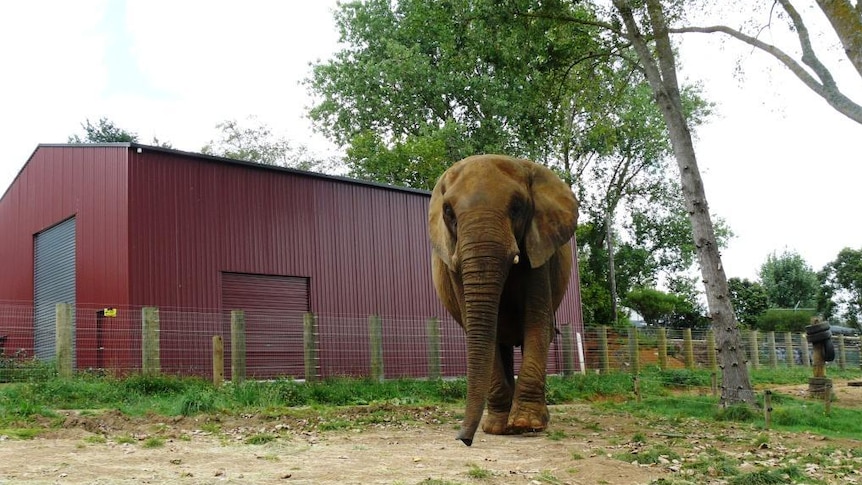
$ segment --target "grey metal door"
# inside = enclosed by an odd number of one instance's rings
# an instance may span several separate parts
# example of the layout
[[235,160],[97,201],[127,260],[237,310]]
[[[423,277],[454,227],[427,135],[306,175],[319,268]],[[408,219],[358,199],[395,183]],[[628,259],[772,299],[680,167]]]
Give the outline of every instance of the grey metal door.
[[[74,306],[76,302],[75,226],[75,218],[73,217],[35,235],[34,242],[34,349],[36,358],[46,360],[54,359],[56,353],[56,338],[55,315],[57,303],[68,303]],[[73,313],[73,356],[75,355],[74,346],[74,310]]]

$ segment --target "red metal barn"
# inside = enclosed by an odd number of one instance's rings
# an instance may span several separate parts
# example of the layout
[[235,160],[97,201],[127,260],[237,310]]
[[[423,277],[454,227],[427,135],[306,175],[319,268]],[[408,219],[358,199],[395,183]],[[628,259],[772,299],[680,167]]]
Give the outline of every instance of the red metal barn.
[[[303,376],[302,315],[310,311],[317,315],[319,370],[321,376],[369,374],[368,315],[377,314],[383,318],[384,370],[387,377],[427,375],[426,321],[430,316],[441,319],[443,375],[464,375],[465,365],[462,333],[436,298],[431,281],[426,217],[430,193],[136,144],[40,145],[0,201],[0,336],[6,335],[6,355],[16,351],[51,359],[54,351],[53,316],[56,302],[74,303],[75,364],[77,368],[138,369],[141,364],[141,307],[159,307],[162,371],[205,375],[211,372],[211,336],[222,335],[229,350],[229,310],[245,309],[249,375],[256,377]],[[558,324],[583,332],[576,264],[571,287],[557,316]],[[558,372],[563,364],[559,338],[552,349],[550,372]],[[118,308],[117,318],[104,318],[98,311],[106,307]]]

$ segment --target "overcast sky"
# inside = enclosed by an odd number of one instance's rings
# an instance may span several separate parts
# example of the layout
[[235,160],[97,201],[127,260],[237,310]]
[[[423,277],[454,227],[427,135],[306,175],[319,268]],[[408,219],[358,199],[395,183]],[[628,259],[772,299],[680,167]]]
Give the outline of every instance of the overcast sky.
[[[278,133],[323,154],[335,154],[335,148],[313,133],[305,114],[310,98],[300,82],[309,75],[309,62],[326,58],[338,48],[332,13],[336,0],[280,1],[99,0],[45,1],[0,2],[0,194],[6,190],[38,144],[65,142],[70,134],[81,133],[80,122],[107,117],[148,144],[155,136],[181,150],[197,151],[216,135],[216,123],[255,115]],[[862,226],[856,213],[860,189],[862,126],[843,118],[769,57],[713,35],[685,36],[681,52],[685,79],[703,81],[708,98],[717,103],[717,115],[697,132],[696,148],[711,211],[726,219],[736,235],[722,255],[727,276],[753,278],[770,252],[792,250],[801,254],[816,271],[833,259],[843,247],[862,248]],[[840,76],[841,85],[858,100],[862,99],[862,83],[857,75]],[[831,67],[847,70],[846,62]],[[811,6],[802,6],[803,13],[811,13]]]

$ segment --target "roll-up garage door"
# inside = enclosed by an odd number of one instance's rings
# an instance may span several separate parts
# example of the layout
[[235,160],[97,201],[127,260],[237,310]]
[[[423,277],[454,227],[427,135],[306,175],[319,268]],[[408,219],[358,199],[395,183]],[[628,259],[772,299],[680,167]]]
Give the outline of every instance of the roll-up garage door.
[[[246,359],[247,377],[257,379],[283,377],[295,377],[300,378],[304,376],[303,315],[310,310],[308,278],[234,273],[222,273],[222,309],[228,314],[233,310],[244,310],[246,326]],[[230,347],[227,341],[225,345],[227,353]],[[228,330],[226,340],[231,336]]]
[[[36,358],[46,360],[54,359],[56,352],[56,330],[55,319],[57,303],[67,303],[74,306],[76,302],[75,230],[76,230],[75,218],[71,218],[35,235],[34,244],[34,349]],[[72,333],[73,349],[72,355],[74,356],[75,328],[73,311]]]

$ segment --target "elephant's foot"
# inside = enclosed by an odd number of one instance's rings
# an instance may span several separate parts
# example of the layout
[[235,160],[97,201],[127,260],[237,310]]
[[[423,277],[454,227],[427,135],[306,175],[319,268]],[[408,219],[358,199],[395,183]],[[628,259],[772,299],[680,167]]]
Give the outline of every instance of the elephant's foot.
[[507,422],[507,426],[511,432],[518,433],[541,431],[546,429],[550,419],[550,415],[546,403],[518,403],[514,403]]
[[512,434],[507,425],[509,414],[508,412],[497,412],[489,409],[483,421],[482,426],[483,431],[487,434],[501,435],[508,434]]

